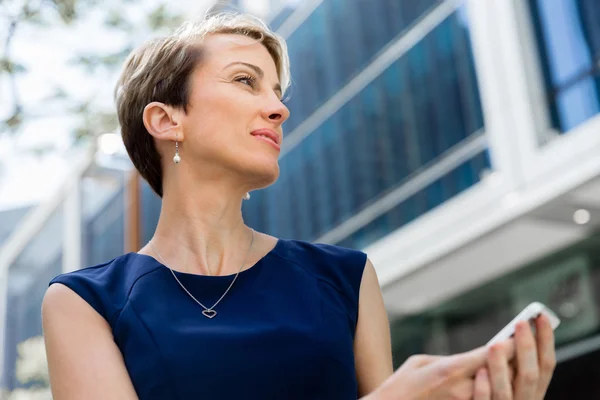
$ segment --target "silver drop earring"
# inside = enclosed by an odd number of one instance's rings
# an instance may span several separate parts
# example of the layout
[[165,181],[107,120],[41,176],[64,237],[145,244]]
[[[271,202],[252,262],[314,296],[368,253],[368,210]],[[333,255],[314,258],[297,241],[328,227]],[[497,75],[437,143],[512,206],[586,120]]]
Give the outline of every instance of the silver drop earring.
[[181,158],[179,154],[178,148],[178,144],[177,135],[176,136],[176,143],[175,156],[173,158],[174,163],[179,164],[181,160]]
[[243,199],[245,200],[249,200],[250,199],[250,195],[248,192],[244,195]]

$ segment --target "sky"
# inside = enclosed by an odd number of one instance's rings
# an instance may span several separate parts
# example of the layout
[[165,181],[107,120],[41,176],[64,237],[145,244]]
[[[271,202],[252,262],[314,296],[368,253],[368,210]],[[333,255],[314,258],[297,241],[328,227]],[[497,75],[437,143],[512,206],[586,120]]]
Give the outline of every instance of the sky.
[[[0,210],[10,209],[38,202],[56,189],[64,179],[73,158],[72,143],[72,130],[78,122],[65,113],[68,104],[51,103],[45,99],[60,88],[78,99],[92,99],[97,106],[107,110],[113,110],[112,91],[117,78],[118,69],[112,72],[100,70],[92,76],[81,68],[69,64],[69,60],[79,54],[100,54],[120,49],[129,37],[109,31],[103,24],[104,13],[99,10],[92,10],[71,27],[61,24],[56,14],[50,7],[46,7],[42,18],[50,23],[45,27],[27,25],[19,26],[12,43],[11,50],[13,58],[27,68],[27,72],[19,77],[17,82],[22,103],[39,117],[27,120],[19,137],[12,137],[4,132],[0,132]],[[120,0],[103,0],[104,6],[117,7],[133,24],[134,41],[139,44],[151,35],[145,23],[146,12],[165,2],[164,0],[139,0],[134,6]],[[214,4],[214,0],[179,0],[175,2],[167,2],[169,9],[184,11],[190,18],[203,15],[207,8]],[[5,119],[13,110],[12,97],[6,76],[0,74],[0,118]],[[245,0],[239,3],[259,15],[268,11],[269,0]],[[10,12],[25,0],[10,0],[1,2],[0,12]],[[0,21],[0,43],[4,44],[8,27],[4,16]],[[55,149],[43,156],[33,154],[32,149],[50,147]]]

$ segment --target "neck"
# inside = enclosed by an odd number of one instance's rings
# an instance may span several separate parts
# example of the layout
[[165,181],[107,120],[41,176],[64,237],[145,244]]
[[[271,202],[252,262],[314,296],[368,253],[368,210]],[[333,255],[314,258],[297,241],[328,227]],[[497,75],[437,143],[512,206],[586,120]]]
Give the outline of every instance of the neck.
[[233,189],[217,182],[212,182],[201,185],[190,185],[184,189],[183,187],[170,187],[164,191],[161,213],[152,243],[170,268],[177,271],[207,275],[227,275],[237,273],[244,262],[251,242],[251,230],[244,223],[241,211],[242,194],[239,188]]

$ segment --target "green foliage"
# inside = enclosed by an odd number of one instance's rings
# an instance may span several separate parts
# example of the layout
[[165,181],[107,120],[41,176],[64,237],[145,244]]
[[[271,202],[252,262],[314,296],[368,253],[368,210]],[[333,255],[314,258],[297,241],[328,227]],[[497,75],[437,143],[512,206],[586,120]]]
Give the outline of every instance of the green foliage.
[[26,72],[27,70],[24,66],[13,61],[7,58],[2,57],[4,58],[0,58],[0,72],[5,72],[10,74],[14,74]]
[[[34,105],[20,103],[19,82],[27,78],[28,69],[11,56],[11,46],[15,36],[20,32],[19,25],[26,24],[39,31],[42,36],[45,30],[50,30],[59,26],[76,27],[78,22],[90,12],[99,13],[107,32],[122,34],[127,38],[122,47],[105,53],[87,52],[74,55],[69,62],[69,66],[78,68],[93,79],[95,74],[101,71],[116,71],[137,43],[132,43],[134,29],[140,29],[133,24],[124,9],[142,0],[107,1],[99,0],[0,0],[0,3],[8,3],[11,7],[4,7],[11,13],[0,11],[0,24],[8,23],[9,28],[5,37],[0,37],[0,43],[5,43],[4,48],[0,48],[0,79],[8,78],[10,94],[8,104],[14,104],[12,111],[0,121],[0,134],[18,134],[26,122],[40,116],[30,110]],[[44,109],[56,109],[56,106],[81,122],[81,126],[74,129],[72,133],[75,141],[102,133],[114,131],[118,128],[116,114],[95,108],[91,101],[85,102],[76,99],[60,88],[55,88],[53,93],[42,100]],[[167,3],[163,3],[151,10],[143,19],[151,30],[171,30],[183,22],[183,17],[171,11]]]
[[64,23],[68,24],[72,23],[75,19],[77,15],[76,14],[76,10],[77,0],[50,0],[55,6],[61,18]]
[[128,46],[116,52],[107,54],[93,54],[79,55],[71,60],[71,64],[79,65],[90,73],[94,73],[99,67],[114,68],[120,66],[123,62],[128,54],[132,51],[133,48]]
[[164,28],[171,29],[179,25],[184,21],[181,15],[176,15],[169,13],[167,8],[165,4],[161,4],[153,11],[148,15],[148,23],[151,29],[155,30],[159,30]]
[[122,11],[117,9],[113,9],[108,11],[105,20],[105,24],[109,27],[123,30],[128,31],[132,28],[128,20],[123,16]]
[[6,120],[2,121],[1,126],[2,128],[10,133],[15,133],[20,127],[23,122],[23,115],[22,108],[16,107],[12,114]]
[[105,112],[92,110],[88,107],[85,111],[80,111],[79,114],[81,118],[81,122],[74,132],[74,137],[76,142],[83,140],[90,137],[95,137],[103,133],[116,131],[118,127],[118,120],[116,114],[112,112]]

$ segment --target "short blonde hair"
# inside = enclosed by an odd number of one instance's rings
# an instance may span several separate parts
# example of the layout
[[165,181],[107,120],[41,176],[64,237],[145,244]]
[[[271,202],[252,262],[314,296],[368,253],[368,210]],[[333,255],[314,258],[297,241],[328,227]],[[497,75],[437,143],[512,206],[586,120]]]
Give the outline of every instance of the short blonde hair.
[[115,90],[115,101],[124,144],[134,165],[141,175],[159,196],[163,196],[161,160],[152,136],[148,132],[143,123],[143,111],[146,105],[154,101],[161,102],[187,111],[189,91],[189,77],[202,60],[203,53],[201,43],[203,38],[212,34],[238,34],[253,38],[262,43],[273,58],[283,92],[290,86],[289,58],[285,41],[258,18],[246,14],[220,13],[208,16],[201,20],[186,22],[171,35],[146,42],[131,53],[126,60]]

